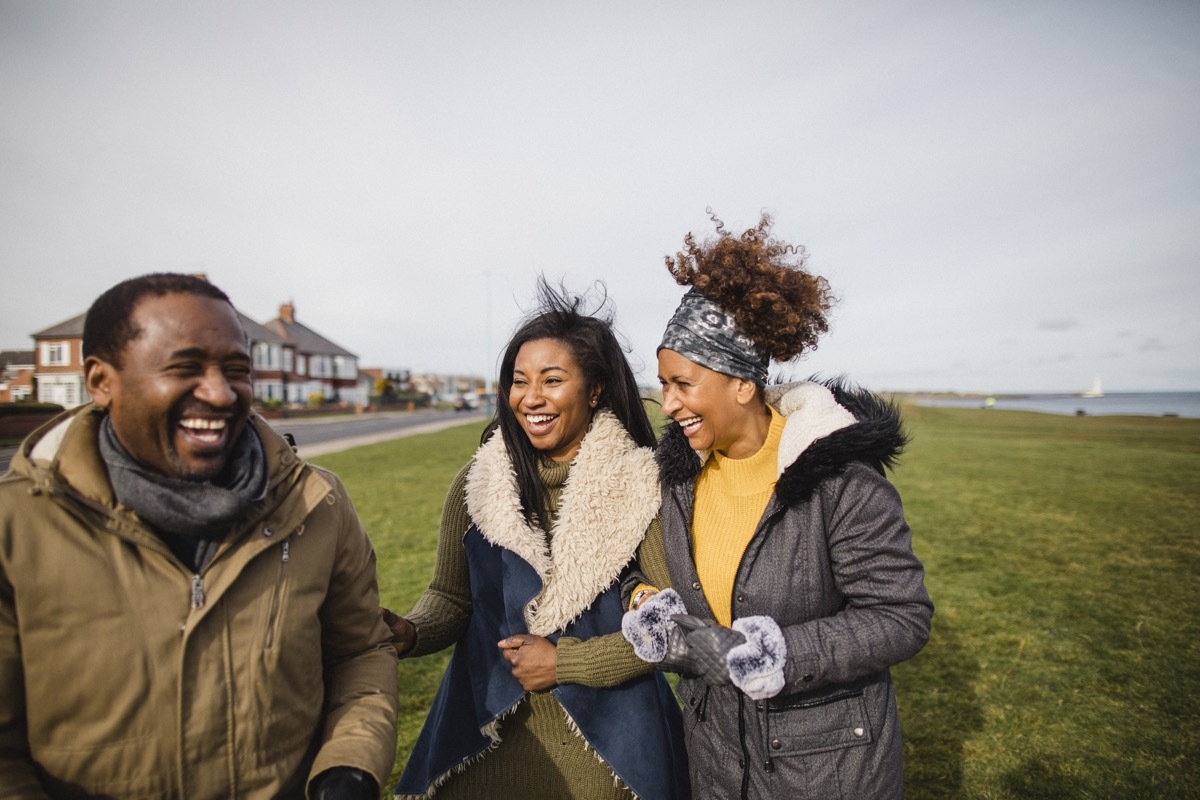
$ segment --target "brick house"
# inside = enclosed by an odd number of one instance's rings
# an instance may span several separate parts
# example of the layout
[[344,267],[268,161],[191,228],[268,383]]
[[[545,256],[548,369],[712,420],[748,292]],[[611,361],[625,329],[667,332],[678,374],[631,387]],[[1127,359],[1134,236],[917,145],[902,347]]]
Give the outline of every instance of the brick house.
[[69,319],[44,329],[33,334],[35,359],[34,380],[38,402],[56,403],[66,408],[74,407],[89,401],[90,397],[84,385],[82,346],[82,337],[85,314],[80,314]]
[[16,402],[33,398],[33,378],[35,366],[35,351],[9,351],[0,351],[0,403]]
[[[357,356],[297,321],[294,303],[281,304],[277,319],[264,323],[264,327],[282,339],[279,368],[270,372],[271,378],[263,377],[266,390],[290,403],[301,403],[318,394],[328,401],[365,403],[368,398],[361,396]],[[256,374],[259,368],[260,349],[254,352]],[[262,348],[260,355],[269,360],[270,348]],[[268,369],[274,365],[267,360],[263,366]]]

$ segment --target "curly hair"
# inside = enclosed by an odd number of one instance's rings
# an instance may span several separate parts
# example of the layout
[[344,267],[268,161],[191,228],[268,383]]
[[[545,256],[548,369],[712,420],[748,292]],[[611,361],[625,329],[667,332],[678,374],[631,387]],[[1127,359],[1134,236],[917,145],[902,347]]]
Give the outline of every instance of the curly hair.
[[777,361],[787,361],[816,348],[819,336],[828,330],[827,312],[836,302],[825,279],[805,270],[807,253],[803,247],[789,244],[772,236],[773,218],[764,211],[757,225],[736,236],[725,229],[723,222],[708,208],[706,212],[715,225],[717,236],[698,243],[690,231],[684,238],[684,250],[665,258],[666,266],[678,284],[694,286],[709,300],[733,315],[738,325],[764,352]]

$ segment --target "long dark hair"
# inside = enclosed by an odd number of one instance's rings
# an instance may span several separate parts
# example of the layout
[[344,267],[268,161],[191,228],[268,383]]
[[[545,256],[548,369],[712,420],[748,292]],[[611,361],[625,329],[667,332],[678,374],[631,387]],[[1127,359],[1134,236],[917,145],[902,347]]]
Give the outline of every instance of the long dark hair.
[[537,471],[538,454],[508,403],[508,397],[513,385],[515,363],[519,350],[525,343],[542,339],[552,339],[563,343],[570,351],[590,390],[598,385],[603,387],[595,410],[609,408],[639,447],[654,447],[656,439],[623,348],[614,331],[611,307],[603,284],[598,284],[602,295],[593,312],[585,312],[588,296],[572,294],[561,285],[556,290],[542,276],[538,280],[536,290],[538,306],[519,326],[505,347],[499,370],[496,413],[480,441],[486,441],[498,426],[516,475],[523,516],[534,525],[546,507],[545,491]]

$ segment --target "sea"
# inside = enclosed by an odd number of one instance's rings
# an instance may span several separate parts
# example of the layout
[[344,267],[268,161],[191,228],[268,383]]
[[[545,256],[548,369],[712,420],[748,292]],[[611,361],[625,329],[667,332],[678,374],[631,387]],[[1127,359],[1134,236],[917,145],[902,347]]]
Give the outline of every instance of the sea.
[[[1074,394],[993,395],[994,403],[990,407],[1002,410],[1018,410],[1067,415],[1117,415],[1166,416],[1186,418],[1200,418],[1200,392],[1148,392],[1144,393],[1107,393],[1099,397],[1084,397]],[[985,407],[985,397],[917,397],[912,398],[917,405],[928,406],[978,408]]]

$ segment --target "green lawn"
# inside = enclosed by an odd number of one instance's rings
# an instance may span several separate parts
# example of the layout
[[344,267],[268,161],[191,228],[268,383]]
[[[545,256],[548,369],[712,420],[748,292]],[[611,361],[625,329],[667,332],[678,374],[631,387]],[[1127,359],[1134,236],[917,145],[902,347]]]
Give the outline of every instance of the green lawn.
[[[905,407],[905,418],[914,440],[895,475],[937,608],[932,639],[921,655],[894,670],[906,740],[906,790],[910,798],[1200,798],[1200,501],[1200,419],[1072,417],[1001,411]],[[383,600],[402,613],[420,593],[431,571],[441,501],[452,477],[477,445],[481,426],[470,425],[316,459],[342,475],[377,546]],[[447,659],[441,655],[400,664],[401,712],[397,772],[408,754]]]

